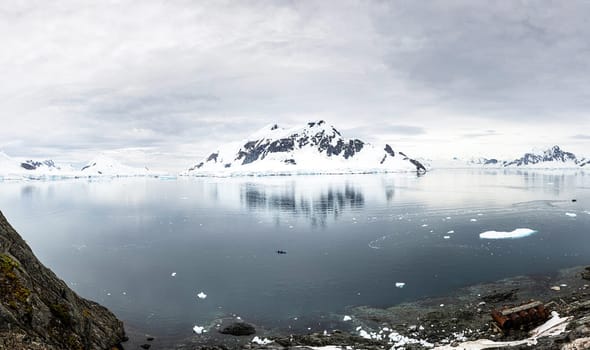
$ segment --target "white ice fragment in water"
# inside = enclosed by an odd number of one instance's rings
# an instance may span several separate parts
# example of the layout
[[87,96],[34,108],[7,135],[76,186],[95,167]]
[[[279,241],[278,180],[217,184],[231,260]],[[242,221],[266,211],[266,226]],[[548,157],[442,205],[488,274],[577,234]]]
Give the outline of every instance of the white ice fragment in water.
[[347,315],[346,314],[343,318],[343,320],[344,322],[349,321],[353,320],[351,319],[353,318]]
[[196,326],[196,325],[193,327],[193,331],[197,334],[202,334],[204,330],[204,327]]
[[484,232],[479,235],[481,239],[513,239],[526,237],[532,235],[538,231],[527,228],[518,228],[510,232],[500,231],[488,231]]
[[567,284],[560,284],[560,287],[567,287]]
[[449,216],[446,217],[447,221],[448,220],[452,218]]
[[446,235],[448,236],[443,236],[443,239],[450,239],[450,236]]
[[451,234],[455,232],[456,231],[452,230],[450,230],[446,233]]
[[575,213],[566,212],[565,215],[569,217],[575,217],[578,215]]
[[444,307],[445,305],[444,304],[440,304],[440,307]]
[[561,290],[560,286],[553,286],[549,288],[553,290],[555,291],[559,291]]
[[172,272],[171,275],[173,277],[175,277],[177,273],[176,272]]
[[469,220],[472,222],[476,222],[478,220],[474,218],[473,218]]
[[205,292],[201,292],[197,294],[197,296],[199,299],[203,299],[207,298],[207,294],[203,293]]
[[402,288],[404,287],[406,283],[404,282],[396,282],[395,285],[397,288]]
[[266,345],[272,343],[273,341],[266,338],[264,338],[262,339],[257,336],[256,336],[250,341],[253,343],[255,343],[261,345]]
[[422,224],[421,227],[428,227],[428,224]]

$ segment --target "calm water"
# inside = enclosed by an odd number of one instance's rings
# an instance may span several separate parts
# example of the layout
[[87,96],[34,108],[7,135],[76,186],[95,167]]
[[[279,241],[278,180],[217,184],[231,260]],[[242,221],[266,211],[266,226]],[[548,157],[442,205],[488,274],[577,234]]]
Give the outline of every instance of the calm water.
[[[192,178],[167,181],[156,179],[115,179],[111,181],[0,182],[0,208],[27,241],[40,259],[81,295],[109,306],[122,320],[156,335],[189,336],[193,325],[210,325],[218,318],[234,315],[269,328],[323,330],[335,325],[350,306],[367,305],[384,307],[425,296],[448,294],[458,287],[515,275],[549,273],[563,267],[586,264],[590,255],[590,176],[582,173],[475,171],[439,171],[419,177],[410,174],[392,175],[320,176],[217,179],[213,178]],[[479,233],[488,230],[511,230],[525,226],[539,231],[534,236],[513,240],[480,240]],[[406,282],[405,289],[395,288],[395,282]],[[208,294],[206,299],[196,298],[200,291]],[[284,256],[276,253],[277,249],[288,251]]]

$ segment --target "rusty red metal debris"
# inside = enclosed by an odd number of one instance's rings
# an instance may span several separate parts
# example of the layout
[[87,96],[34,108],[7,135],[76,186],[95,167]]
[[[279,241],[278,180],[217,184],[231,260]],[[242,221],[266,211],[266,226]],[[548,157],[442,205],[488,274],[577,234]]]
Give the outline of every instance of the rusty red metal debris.
[[517,306],[509,307],[505,307],[499,310],[495,309],[492,310],[491,315],[502,330],[518,329],[522,326],[528,327],[546,320],[550,314],[549,310],[545,308],[545,306],[542,302],[533,300]]

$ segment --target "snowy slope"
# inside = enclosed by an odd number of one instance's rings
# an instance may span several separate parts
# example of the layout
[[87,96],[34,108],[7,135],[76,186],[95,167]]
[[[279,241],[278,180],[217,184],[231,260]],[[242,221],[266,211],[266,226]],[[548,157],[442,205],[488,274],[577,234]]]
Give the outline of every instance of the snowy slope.
[[100,154],[80,169],[80,175],[83,176],[145,176],[150,175],[150,171],[146,168],[141,168],[131,167],[123,164],[117,160],[104,154]]
[[245,140],[220,147],[188,170],[185,175],[233,175],[256,174],[300,174],[323,173],[392,172],[421,171],[426,170],[420,162],[411,158],[387,145],[377,147],[357,139],[345,139],[337,129],[323,121],[306,123],[304,126],[287,129],[280,128],[277,124],[267,126],[251,135]]

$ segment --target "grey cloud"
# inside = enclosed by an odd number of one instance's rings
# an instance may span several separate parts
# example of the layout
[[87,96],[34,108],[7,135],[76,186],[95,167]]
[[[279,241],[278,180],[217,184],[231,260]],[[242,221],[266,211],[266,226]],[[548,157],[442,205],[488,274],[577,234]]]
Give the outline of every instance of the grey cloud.
[[490,114],[498,118],[543,119],[549,120],[561,113],[560,118],[567,117],[568,113],[590,106],[590,101],[584,97],[590,95],[590,89],[585,83],[590,76],[590,45],[586,39],[590,34],[590,28],[585,24],[590,8],[590,3],[578,1],[566,2],[492,2],[460,1],[450,3],[446,1],[424,2],[390,2],[386,13],[374,17],[376,27],[391,43],[390,49],[385,58],[392,71],[405,77],[414,89],[429,89],[438,95],[440,104],[464,111],[475,111],[479,114]]

